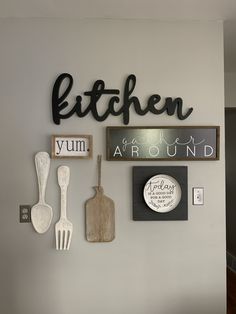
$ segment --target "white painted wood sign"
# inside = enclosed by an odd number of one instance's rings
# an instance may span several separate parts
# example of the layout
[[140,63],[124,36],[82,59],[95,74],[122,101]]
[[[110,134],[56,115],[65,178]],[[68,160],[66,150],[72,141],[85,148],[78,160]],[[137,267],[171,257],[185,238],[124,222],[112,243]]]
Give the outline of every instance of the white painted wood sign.
[[84,159],[88,158],[92,158],[92,136],[90,135],[53,135],[52,138],[52,158],[84,158]]

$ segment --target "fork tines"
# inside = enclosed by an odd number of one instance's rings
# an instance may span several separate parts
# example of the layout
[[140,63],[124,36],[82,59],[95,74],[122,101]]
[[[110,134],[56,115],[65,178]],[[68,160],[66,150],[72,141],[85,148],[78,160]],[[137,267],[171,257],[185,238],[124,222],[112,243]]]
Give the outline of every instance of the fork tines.
[[59,250],[69,250],[72,236],[72,230],[56,230],[56,249]]

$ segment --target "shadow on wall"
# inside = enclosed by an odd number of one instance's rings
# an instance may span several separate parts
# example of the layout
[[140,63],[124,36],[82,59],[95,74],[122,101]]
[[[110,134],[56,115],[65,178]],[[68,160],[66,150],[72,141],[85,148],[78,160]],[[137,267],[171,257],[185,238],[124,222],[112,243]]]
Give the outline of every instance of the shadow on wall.
[[[166,306],[165,310],[163,312],[159,311],[156,311],[156,314],[226,314],[226,309],[223,307],[224,301],[220,295],[214,297],[206,295],[198,296],[192,296],[190,297],[186,295],[186,298],[181,301],[180,300],[176,300],[176,306],[175,308]],[[172,303],[173,305],[173,301],[172,299]],[[170,297],[171,299],[171,294]]]

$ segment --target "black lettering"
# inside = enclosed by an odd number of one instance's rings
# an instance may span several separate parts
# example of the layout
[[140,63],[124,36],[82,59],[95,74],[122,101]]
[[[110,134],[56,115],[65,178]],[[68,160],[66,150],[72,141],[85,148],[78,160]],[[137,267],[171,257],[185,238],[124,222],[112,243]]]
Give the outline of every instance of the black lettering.
[[[123,122],[125,125],[129,124],[130,116],[130,108],[132,104],[137,115],[144,115],[149,112],[158,115],[165,112],[171,116],[176,112],[179,119],[182,120],[186,119],[192,112],[194,108],[189,108],[184,115],[183,112],[183,100],[179,98],[172,99],[171,97],[167,97],[162,108],[158,109],[154,106],[159,103],[161,99],[160,95],[156,94],[150,96],[144,109],[142,108],[138,97],[132,95],[136,85],[136,77],[132,74],[127,77],[124,87],[123,100],[122,106],[116,110],[114,105],[120,102],[120,98],[114,95],[119,95],[120,91],[117,89],[106,89],[104,81],[100,80],[95,81],[93,85],[92,90],[84,92],[84,95],[90,97],[90,101],[86,108],[82,111],[82,96],[80,95],[76,96],[76,101],[73,108],[65,114],[60,113],[69,105],[65,98],[69,95],[73,85],[73,77],[67,73],[63,73],[58,76],[53,87],[52,96],[52,114],[54,123],[59,125],[62,119],[70,118],[75,112],[79,118],[84,117],[91,112],[94,118],[95,119],[100,122],[105,120],[110,115],[116,116],[123,115]],[[108,102],[107,110],[103,113],[99,115],[97,106],[99,101],[103,95],[111,95]],[[65,80],[69,81],[62,91],[61,85]]]
[[116,111],[115,110],[114,105],[115,107],[115,103],[119,103],[120,99],[119,97],[115,96],[113,96],[109,101],[108,108],[109,108],[108,112],[109,111],[111,115],[116,116],[120,115],[121,113],[121,111],[120,110]]
[[135,75],[131,74],[132,75],[129,75],[126,81],[124,89],[124,96],[123,101],[124,99],[123,107],[121,111],[122,113],[123,111],[123,121],[126,126],[129,122],[129,110],[132,103],[134,106],[134,108],[137,114],[141,115],[145,115],[148,111],[148,107],[145,109],[143,111],[140,105],[139,99],[135,96],[130,97],[135,87],[136,83],[136,79]]
[[184,120],[185,119],[192,113],[193,109],[194,108],[189,108],[184,116],[182,112],[183,105],[183,101],[181,98],[177,98],[173,99],[171,97],[167,97],[169,98],[166,98],[166,102],[164,107],[162,108],[165,108],[168,115],[172,115],[176,112],[175,111],[177,107],[177,115],[180,120]]
[[68,152],[75,151],[74,146],[74,141],[72,140],[70,141],[71,145],[71,149],[69,146],[69,142],[67,139],[66,144],[67,150]]
[[85,142],[84,140],[76,140],[76,151],[83,152],[81,151],[85,152],[85,145],[86,147]]
[[[68,118],[74,113],[70,113],[65,116],[59,113],[68,106],[68,102],[64,101],[70,92],[72,88],[73,84],[73,78],[70,74],[66,73],[62,73],[64,74],[59,75],[54,84],[52,94],[52,111],[53,119],[54,123],[59,125],[60,124],[60,120],[64,118]],[[62,82],[67,79],[69,81],[68,85],[60,97],[60,90]]]
[[59,150],[59,152],[55,154],[59,155],[61,151],[64,141],[63,139],[61,142],[61,147],[60,145],[60,141],[57,140],[56,142],[58,146]]
[[150,112],[154,114],[160,114],[164,111],[161,109],[159,109],[159,110],[155,108],[155,105],[160,102],[161,98],[160,95],[156,94],[152,95],[151,95],[148,100],[148,103],[147,107],[149,111]]
[[[105,120],[109,115],[112,112],[108,111],[110,110],[110,105],[103,115],[99,115],[97,109],[97,103],[101,96],[105,94],[111,95],[114,94],[119,94],[119,90],[115,89],[105,89],[105,85],[104,81],[100,80],[96,80],[94,84],[92,90],[90,91],[85,92],[84,95],[89,96],[90,96],[90,100],[89,111],[91,111],[95,119],[100,122]],[[114,105],[113,108],[114,110]]]

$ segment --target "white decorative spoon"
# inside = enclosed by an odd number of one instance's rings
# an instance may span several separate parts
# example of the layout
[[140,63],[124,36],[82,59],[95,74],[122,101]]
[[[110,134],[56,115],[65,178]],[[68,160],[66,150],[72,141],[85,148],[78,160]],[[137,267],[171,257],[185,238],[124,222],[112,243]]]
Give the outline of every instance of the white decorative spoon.
[[33,206],[31,210],[31,217],[32,223],[36,231],[41,234],[46,232],[50,226],[52,219],[53,214],[52,209],[45,201],[45,194],[47,181],[49,172],[50,164],[50,158],[48,153],[46,152],[40,152],[35,155],[35,162],[36,170],[38,181],[39,195],[39,199],[38,203]]

